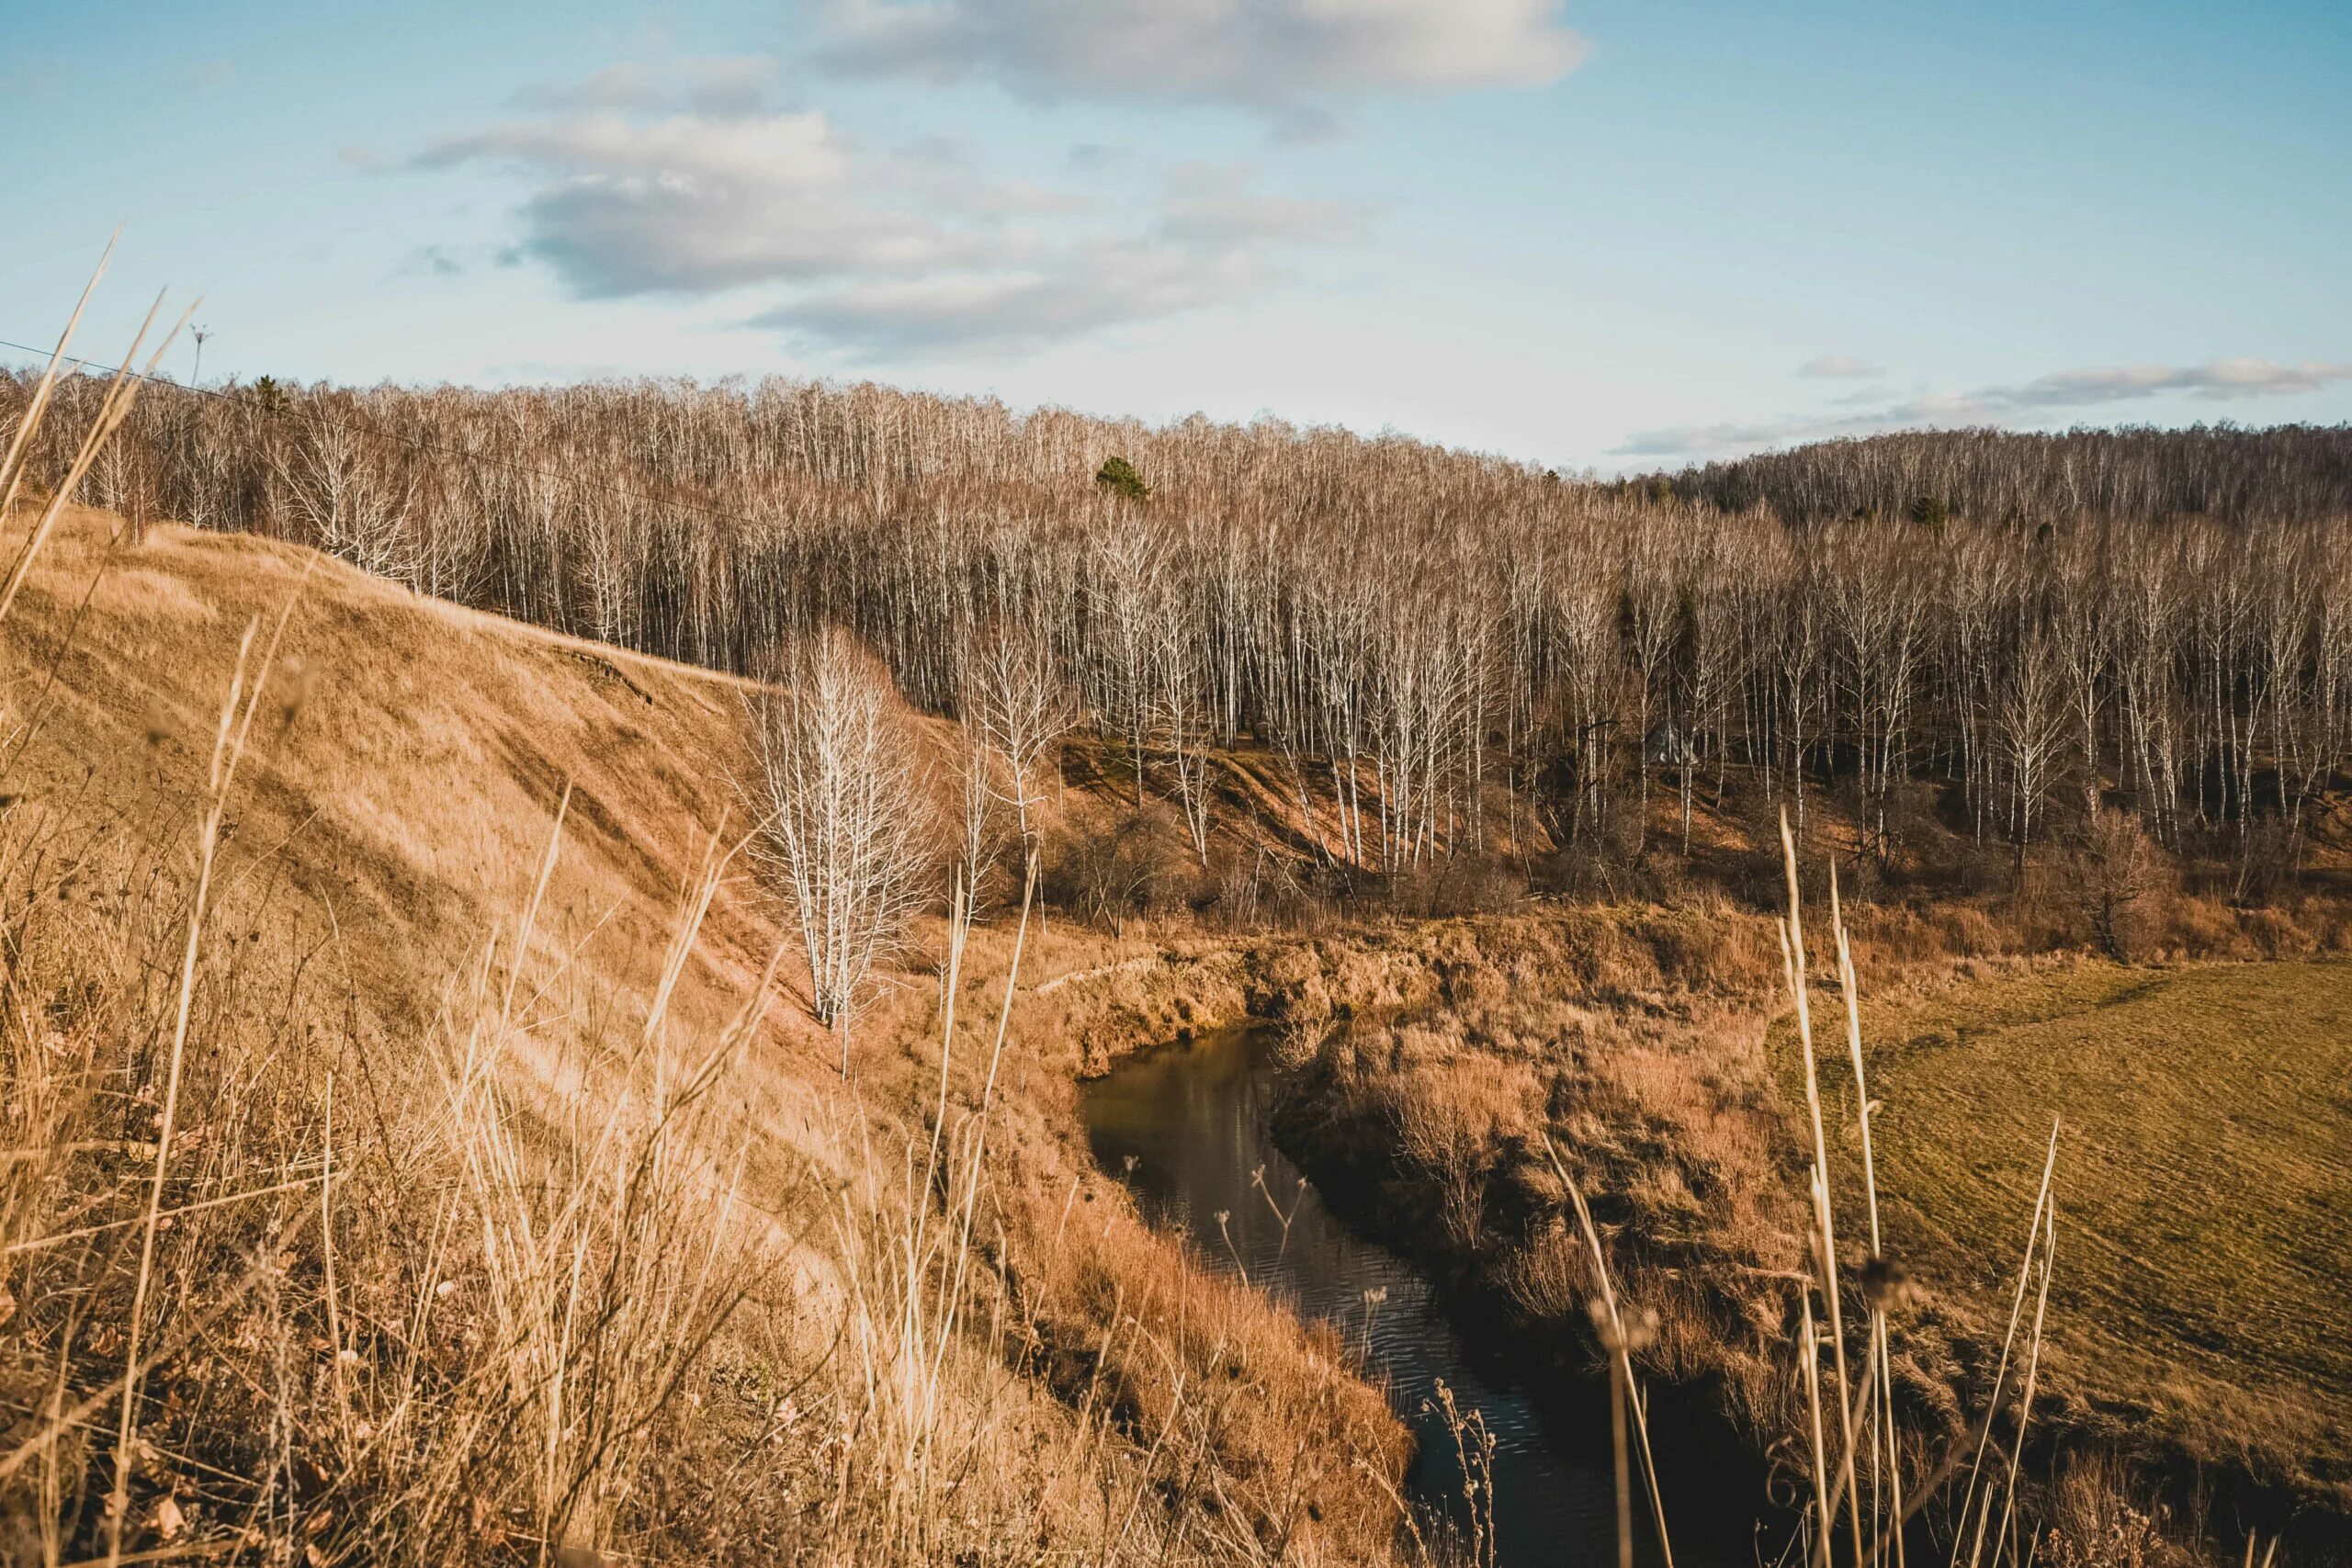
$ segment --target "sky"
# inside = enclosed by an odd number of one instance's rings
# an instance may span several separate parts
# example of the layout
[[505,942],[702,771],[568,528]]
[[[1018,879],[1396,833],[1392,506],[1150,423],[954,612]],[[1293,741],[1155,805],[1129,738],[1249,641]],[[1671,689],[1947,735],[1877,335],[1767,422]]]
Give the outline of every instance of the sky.
[[80,346],[119,353],[159,288],[209,331],[166,361],[174,375],[493,385],[637,376],[865,379],[1158,422],[1193,414],[1392,431],[1570,470],[1640,471],[1827,436],[1919,426],[2352,421],[2352,10],[2344,1],[1699,4],[1668,0],[793,0],[686,6],[625,0],[409,0],[401,6],[11,1],[0,9],[0,131],[9,231],[0,250],[0,340],[48,347],[111,231],[123,232]]

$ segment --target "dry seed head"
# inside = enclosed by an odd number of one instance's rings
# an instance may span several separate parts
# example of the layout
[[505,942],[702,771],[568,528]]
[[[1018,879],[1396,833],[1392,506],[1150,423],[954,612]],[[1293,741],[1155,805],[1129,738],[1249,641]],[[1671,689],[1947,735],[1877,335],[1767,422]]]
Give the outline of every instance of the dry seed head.
[[1881,1254],[1868,1258],[1860,1272],[1860,1283],[1866,1301],[1880,1310],[1889,1312],[1912,1304],[1923,1294],[1901,1263],[1891,1257]]
[[1659,1321],[1656,1311],[1645,1307],[1628,1315],[1618,1314],[1605,1297],[1597,1295],[1588,1300],[1588,1311],[1604,1348],[1612,1355],[1621,1353],[1631,1355],[1646,1348],[1656,1340]]

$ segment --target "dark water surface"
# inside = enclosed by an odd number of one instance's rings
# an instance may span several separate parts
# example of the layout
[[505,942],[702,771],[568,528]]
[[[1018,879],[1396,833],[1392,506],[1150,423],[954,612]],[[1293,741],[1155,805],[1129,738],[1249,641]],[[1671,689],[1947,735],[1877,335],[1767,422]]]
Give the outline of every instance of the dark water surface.
[[[1402,1257],[1350,1231],[1274,1145],[1270,1130],[1274,1070],[1255,1031],[1234,1030],[1136,1055],[1082,1089],[1081,1109],[1096,1159],[1108,1173],[1126,1179],[1151,1224],[1189,1232],[1204,1257],[1309,1314],[1333,1322],[1352,1343],[1369,1343],[1371,1367],[1419,1442],[1408,1488],[1430,1512],[1461,1518],[1462,1477],[1453,1437],[1434,1403],[1440,1379],[1464,1411],[1477,1409],[1496,1438],[1493,1472],[1497,1568],[1616,1562],[1616,1521],[1606,1385],[1543,1375],[1492,1334],[1464,1333],[1445,1314],[1430,1281]],[[1677,1563],[1690,1568],[1708,1562],[1677,1529]],[[1635,1508],[1645,1507],[1636,1475]],[[1645,1540],[1644,1559],[1657,1557]]]

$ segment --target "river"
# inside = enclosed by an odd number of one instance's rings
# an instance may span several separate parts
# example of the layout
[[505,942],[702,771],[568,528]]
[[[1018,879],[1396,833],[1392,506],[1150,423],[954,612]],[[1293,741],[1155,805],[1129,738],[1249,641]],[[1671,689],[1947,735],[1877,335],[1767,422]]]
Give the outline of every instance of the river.
[[[1105,1171],[1126,1179],[1150,1224],[1188,1233],[1204,1258],[1309,1315],[1328,1320],[1368,1351],[1367,1365],[1418,1439],[1408,1492],[1428,1516],[1463,1525],[1463,1478],[1453,1438],[1434,1398],[1442,1380],[1464,1412],[1477,1410],[1493,1435],[1494,1560],[1497,1567],[1614,1562],[1617,1538],[1606,1384],[1515,1365],[1510,1347],[1491,1332],[1462,1332],[1427,1277],[1399,1255],[1350,1230],[1274,1145],[1270,1128],[1275,1075],[1261,1032],[1241,1028],[1137,1054],[1083,1088],[1081,1109],[1095,1156]],[[1645,1539],[1643,1558],[1657,1560]]]

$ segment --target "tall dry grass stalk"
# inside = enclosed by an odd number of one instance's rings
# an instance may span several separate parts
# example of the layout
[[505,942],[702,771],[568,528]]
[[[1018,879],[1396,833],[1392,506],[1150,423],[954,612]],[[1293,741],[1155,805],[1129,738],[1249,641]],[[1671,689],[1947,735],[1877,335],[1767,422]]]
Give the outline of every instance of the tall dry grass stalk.
[[[62,477],[52,488],[0,583],[0,621],[11,611],[40,549],[102,451],[130,416],[139,394],[202,300],[193,300],[155,347],[142,373],[132,368],[162,308],[164,296],[159,294],[106,390]],[[6,525],[18,495],[74,333],[111,256],[114,242],[111,238],[36,385],[0,464],[0,525]]]
[[230,789],[244,753],[270,668],[299,599],[299,588],[276,622],[268,645],[258,662],[250,662],[257,625],[249,623],[239,644],[234,673],[220,712],[210,758],[205,812],[198,830],[198,869],[189,906],[164,1082],[128,1330],[112,1490],[107,1506],[108,1565],[119,1560],[130,1475],[137,1451],[133,1444],[143,1371],[140,1354],[146,1327],[146,1308],[154,1276],[155,1245],[174,1137],[177,1128],[186,1051],[207,913]]
[[[2054,1121],[2004,1342],[1985,1407],[1966,1439],[1905,1491],[1903,1434],[1894,1403],[1892,1336],[1907,1292],[1902,1266],[1887,1253],[1882,1227],[1871,1123],[1879,1106],[1869,1096],[1860,1026],[1859,987],[1833,867],[1830,881],[1830,923],[1848,1062],[1855,1079],[1855,1132],[1867,1248],[1858,1275],[1849,1280],[1841,1253],[1814,1027],[1795,842],[1785,813],[1780,824],[1789,911],[1780,923],[1784,980],[1792,1007],[1803,1068],[1810,1142],[1813,1269],[1801,1292],[1798,1349],[1810,1446],[1812,1495],[1803,1538],[1808,1560],[1827,1568],[1844,1553],[1858,1568],[1890,1562],[1900,1568],[1907,1562],[1906,1525],[1942,1491],[1966,1453],[1969,1476],[1956,1514],[1949,1562],[1974,1567],[2027,1561],[2017,1524],[2023,1451],[2037,1380],[2056,1235],[2052,1184],[2061,1130]],[[2011,1437],[2006,1468],[1988,1474],[1985,1464],[1996,1427],[2007,1411]],[[2012,1393],[2010,1376],[2026,1297],[2035,1293],[2035,1309],[2024,1340],[2022,1382]],[[1859,1342],[1849,1344],[1849,1310],[1861,1308]],[[2002,1506],[1997,1526],[1990,1516],[1996,1497]],[[1829,1377],[1821,1377],[1826,1348]]]
[[1656,1312],[1646,1309],[1630,1321],[1621,1309],[1604,1249],[1580,1187],[1571,1177],[1547,1131],[1541,1136],[1549,1163],[1568,1194],[1592,1262],[1599,1292],[1590,1301],[1591,1316],[1609,1364],[1618,1524],[1619,1568],[1632,1568],[1634,1546],[1626,1418],[1630,1409],[1638,1441],[1645,1486],[1666,1568],[1672,1568],[1673,1558],[1666,1508],[1651,1444],[1645,1401],[1632,1365],[1632,1356],[1656,1336]]

